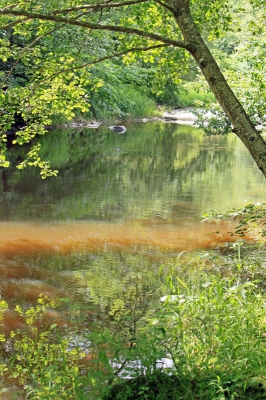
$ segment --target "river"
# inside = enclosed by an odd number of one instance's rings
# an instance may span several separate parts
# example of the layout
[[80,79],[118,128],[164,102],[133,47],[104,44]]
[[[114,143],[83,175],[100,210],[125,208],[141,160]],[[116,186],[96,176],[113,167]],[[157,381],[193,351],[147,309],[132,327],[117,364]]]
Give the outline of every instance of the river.
[[142,288],[155,283],[159,267],[167,258],[176,257],[183,251],[192,252],[214,248],[233,239],[227,232],[233,229],[234,223],[204,224],[200,220],[203,213],[214,211],[220,212],[252,202],[264,201],[266,193],[265,180],[245,148],[235,135],[206,137],[200,134],[196,128],[160,122],[128,123],[126,134],[119,135],[102,126],[98,129],[72,129],[52,132],[46,137],[40,138],[43,157],[51,162],[52,167],[59,170],[58,177],[42,180],[37,169],[31,168],[21,171],[15,168],[22,159],[26,149],[19,147],[12,148],[10,152],[11,168],[1,172],[2,180],[0,199],[0,289],[1,299],[7,301],[11,307],[1,325],[1,330],[7,333],[21,326],[21,321],[11,309],[17,304],[27,307],[35,303],[41,293],[50,297],[70,299],[72,306],[47,315],[47,324],[55,321],[64,327],[73,322],[80,311],[84,312],[83,327],[88,330],[92,321],[103,321],[103,313],[111,315],[114,302],[120,297],[124,286],[130,284],[139,273]]

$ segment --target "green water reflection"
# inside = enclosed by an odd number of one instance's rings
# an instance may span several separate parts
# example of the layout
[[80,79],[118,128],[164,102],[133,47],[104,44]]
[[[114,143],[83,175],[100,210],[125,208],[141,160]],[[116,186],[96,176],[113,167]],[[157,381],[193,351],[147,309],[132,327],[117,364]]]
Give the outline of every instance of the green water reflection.
[[162,218],[172,223],[181,218],[199,217],[202,212],[212,210],[221,211],[234,206],[240,206],[246,201],[263,201],[266,191],[264,178],[242,144],[233,134],[222,137],[203,137],[195,128],[155,122],[130,124],[125,135],[118,135],[102,127],[97,130],[76,130],[61,132],[52,132],[46,137],[40,138],[45,158],[51,161],[53,168],[59,169],[59,176],[42,181],[37,170],[30,168],[22,172],[15,169],[25,150],[17,147],[11,151],[11,169],[2,171],[0,214],[2,220],[41,220],[46,221],[88,219],[112,220],[129,218]]

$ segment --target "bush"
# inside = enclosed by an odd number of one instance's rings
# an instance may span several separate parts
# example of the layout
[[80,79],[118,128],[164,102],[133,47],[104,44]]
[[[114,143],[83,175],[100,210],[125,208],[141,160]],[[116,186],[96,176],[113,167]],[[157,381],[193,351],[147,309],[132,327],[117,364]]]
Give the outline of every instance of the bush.
[[203,108],[198,108],[193,111],[197,118],[196,123],[199,128],[204,131],[205,134],[209,136],[212,135],[223,135],[228,133],[232,130],[232,126],[229,120],[225,114],[222,110],[217,104],[213,103],[205,105],[200,101],[194,101],[194,104],[199,107],[205,107]]

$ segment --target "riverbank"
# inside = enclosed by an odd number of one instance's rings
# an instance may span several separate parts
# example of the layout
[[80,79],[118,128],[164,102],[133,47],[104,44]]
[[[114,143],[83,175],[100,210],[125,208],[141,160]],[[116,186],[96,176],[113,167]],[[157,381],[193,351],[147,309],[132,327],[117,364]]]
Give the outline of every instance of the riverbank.
[[[193,107],[188,107],[184,108],[175,108],[171,110],[161,111],[161,115],[157,116],[140,118],[136,118],[128,117],[124,120],[123,119],[123,124],[126,124],[127,121],[138,122],[142,123],[151,122],[161,121],[163,122],[189,126],[199,127],[197,120],[198,118],[194,112],[195,108]],[[99,122],[101,121],[77,121],[64,124],[64,127],[77,128],[97,129],[106,122]],[[217,116],[210,111],[206,111],[204,114],[204,118],[206,118],[206,122],[212,118],[217,118]],[[259,124],[255,127],[260,131],[264,131],[266,128],[266,126],[262,124]],[[120,125],[121,124],[121,120],[109,121],[109,123]]]
[[[193,111],[192,107],[175,109],[168,111],[163,111],[160,116],[151,117],[147,118],[130,118],[130,121],[137,122],[141,122],[143,123],[153,121],[160,121],[174,123],[182,125],[197,126],[196,123],[197,118]],[[103,123],[99,121],[80,121],[75,122],[71,122],[63,126],[74,128],[80,128],[82,127],[90,129],[98,129]]]

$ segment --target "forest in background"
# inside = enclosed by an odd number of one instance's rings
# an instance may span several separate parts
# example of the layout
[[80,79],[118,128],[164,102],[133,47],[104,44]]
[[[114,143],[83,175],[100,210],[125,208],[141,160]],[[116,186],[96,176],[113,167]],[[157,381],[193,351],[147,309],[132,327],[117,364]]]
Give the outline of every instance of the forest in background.
[[[163,58],[155,49],[142,56],[139,52],[122,55],[98,62],[94,65],[93,59],[107,58],[110,51],[115,51],[121,45],[120,40],[114,33],[104,32],[104,41],[99,32],[88,32],[72,26],[63,27],[47,22],[22,25],[9,23],[5,24],[6,17],[2,17],[0,31],[1,48],[0,59],[0,80],[3,91],[9,90],[19,104],[14,103],[13,107],[21,108],[23,113],[22,93],[27,93],[26,89],[35,82],[31,107],[36,107],[35,118],[42,109],[45,103],[54,122],[82,116],[87,119],[94,118],[100,119],[121,118],[127,116],[146,116],[154,112],[154,104],[161,104],[170,107],[201,105],[196,100],[202,101],[204,105],[214,100],[214,96],[208,96],[209,89],[202,77],[198,67],[191,57],[183,55],[181,59]],[[223,72],[255,122],[262,122],[261,118],[265,117],[265,71],[264,64],[266,40],[265,35],[265,10],[251,6],[247,0],[229,1],[228,17],[229,21],[226,28],[212,33],[207,24],[203,35]],[[115,23],[118,16],[114,13],[110,13],[110,22]]]
[[[202,107],[201,126],[206,128],[204,110],[212,110],[218,121],[207,133],[224,133],[230,129],[231,125],[202,76],[199,66],[184,48],[175,48],[144,37],[131,35],[130,30],[139,26],[148,31],[159,32],[171,41],[173,36],[179,38],[180,34],[174,31],[168,16],[166,2],[164,12],[160,8],[160,2],[149,4],[140,0],[127,3],[122,8],[123,3],[114,3],[109,10],[107,2],[100,7],[96,1],[88,5],[78,2],[59,1],[55,3],[44,1],[40,7],[36,1],[29,4],[4,1],[0,13],[0,79],[2,90],[0,97],[0,125],[2,132],[1,165],[7,167],[9,163],[5,153],[6,141],[5,132],[16,124],[21,128],[17,134],[15,142],[21,145],[31,141],[35,135],[45,134],[47,126],[75,119],[86,121],[92,119],[104,120],[131,117],[147,117],[157,113],[156,106],[177,107],[197,106]],[[221,2],[217,0],[213,6],[207,0],[202,8],[197,1],[192,1],[191,8],[194,19],[225,77],[254,124],[261,127],[265,124],[265,70],[264,66],[265,50],[265,7],[260,0],[244,0]],[[17,167],[37,164],[39,147],[35,146],[25,162]],[[114,27],[122,23],[129,31],[101,30],[98,26],[105,25]],[[43,169],[43,176],[54,175],[46,162],[39,162],[39,167]],[[60,15],[71,16],[78,25],[60,22]],[[96,29],[81,25],[88,18],[97,25]],[[43,12],[43,20],[38,17],[38,11]],[[25,122],[26,126],[19,125]]]

